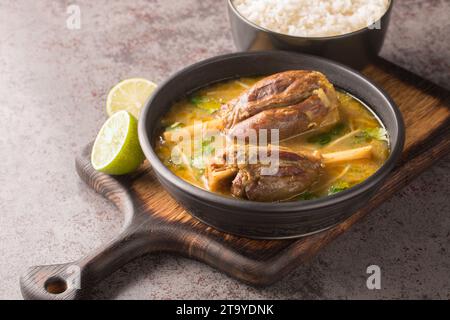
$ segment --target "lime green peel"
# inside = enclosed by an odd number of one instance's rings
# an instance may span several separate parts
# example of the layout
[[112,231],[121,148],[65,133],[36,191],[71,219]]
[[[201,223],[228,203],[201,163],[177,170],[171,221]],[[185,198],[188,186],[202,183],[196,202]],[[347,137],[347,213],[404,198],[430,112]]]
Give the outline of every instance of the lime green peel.
[[91,162],[94,169],[107,174],[116,175],[120,175],[130,173],[136,170],[143,161],[145,157],[139,143],[137,128],[137,122],[136,118],[126,111],[118,111],[109,118],[102,127],[93,145],[91,156]]

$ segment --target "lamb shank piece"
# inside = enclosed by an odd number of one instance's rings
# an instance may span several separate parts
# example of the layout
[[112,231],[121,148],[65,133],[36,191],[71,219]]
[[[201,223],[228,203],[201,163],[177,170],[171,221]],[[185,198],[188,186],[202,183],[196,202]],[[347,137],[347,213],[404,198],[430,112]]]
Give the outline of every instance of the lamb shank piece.
[[265,78],[258,82],[236,99],[223,106],[220,115],[228,136],[243,137],[249,137],[252,130],[269,129],[279,129],[279,138],[284,139],[314,129],[335,123],[340,119],[337,108],[338,102],[334,87],[322,73],[315,71],[296,70],[279,73]]
[[[322,164],[320,158],[310,155],[297,153],[285,148],[270,146],[266,147],[246,146],[245,157],[244,161],[239,161],[236,148],[230,148],[226,150],[217,158],[210,161],[206,169],[206,173],[210,190],[213,191],[224,191],[229,190],[233,196],[254,201],[269,202],[287,200],[304,192],[318,180],[322,172]],[[278,153],[278,164],[276,170],[267,175],[267,169],[272,165],[265,161],[259,161],[259,158],[253,158],[248,154],[252,154],[251,148],[254,148],[253,154],[257,154],[261,151],[270,157],[275,149]]]

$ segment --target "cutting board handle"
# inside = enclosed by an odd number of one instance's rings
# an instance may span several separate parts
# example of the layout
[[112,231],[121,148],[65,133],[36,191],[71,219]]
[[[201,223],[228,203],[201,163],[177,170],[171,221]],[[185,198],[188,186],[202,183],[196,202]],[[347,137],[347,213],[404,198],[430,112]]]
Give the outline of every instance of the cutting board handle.
[[117,237],[85,258],[72,263],[52,265],[36,266],[29,268],[20,279],[20,283],[22,294],[25,299],[50,300],[71,300],[82,299],[95,284],[128,262],[137,257],[147,253],[166,250],[178,245],[180,240],[175,237],[175,232],[169,232],[168,227],[163,228],[148,220],[146,214],[140,215],[134,204],[130,194],[125,186],[127,178],[112,177],[94,170],[89,162],[92,143],[83,150],[82,156],[77,158],[76,168],[80,176],[93,189],[114,203],[117,208],[124,214],[124,227]]
[[75,279],[80,279],[76,274],[80,274],[78,265],[75,263],[69,263],[65,264],[61,264],[30,267],[20,280],[20,284],[22,295],[26,300],[74,300],[80,298],[80,291],[72,281],[75,282]]
[[93,285],[101,280],[131,260],[146,253],[160,249],[157,243],[162,240],[165,241],[160,233],[148,234],[144,237],[139,231],[128,228],[118,237],[89,256],[76,262],[63,264],[36,266],[29,268],[25,274],[20,278],[20,283],[22,294],[25,299],[40,300],[72,300],[83,299]]

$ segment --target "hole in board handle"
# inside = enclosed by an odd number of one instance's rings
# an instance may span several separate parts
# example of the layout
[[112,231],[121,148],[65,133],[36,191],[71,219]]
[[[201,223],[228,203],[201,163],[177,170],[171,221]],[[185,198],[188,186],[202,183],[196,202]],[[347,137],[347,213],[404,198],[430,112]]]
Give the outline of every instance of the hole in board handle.
[[44,285],[46,291],[52,294],[60,294],[66,291],[67,289],[67,283],[64,279],[57,277],[52,277],[47,280]]

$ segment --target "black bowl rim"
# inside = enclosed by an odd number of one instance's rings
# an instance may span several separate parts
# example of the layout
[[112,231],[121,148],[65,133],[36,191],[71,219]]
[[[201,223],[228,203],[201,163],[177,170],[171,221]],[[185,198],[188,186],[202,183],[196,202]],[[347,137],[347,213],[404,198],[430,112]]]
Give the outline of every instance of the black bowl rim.
[[[305,54],[286,51],[256,51],[254,52],[240,52],[216,56],[193,64],[175,73],[160,85],[146,103],[141,113],[138,128],[139,139],[143,152],[154,170],[165,179],[192,197],[206,202],[239,210],[246,210],[247,212],[268,213],[278,212],[295,213],[321,209],[338,204],[359,196],[377,186],[393,169],[403,150],[405,135],[404,122],[400,111],[393,100],[386,92],[360,73],[342,64],[320,57]],[[356,79],[367,84],[385,99],[395,117],[394,121],[397,127],[397,140],[395,145],[391,144],[390,155],[384,164],[371,176],[363,182],[349,189],[333,195],[320,198],[315,200],[284,202],[259,202],[221,196],[192,185],[172,173],[160,160],[153,149],[153,143],[149,139],[146,129],[146,120],[151,109],[150,106],[161,90],[169,83],[183,74],[192,72],[199,68],[229,59],[247,56],[258,56],[260,55],[294,55],[315,60],[323,64],[329,65],[351,74]],[[225,79],[217,79],[220,81]]]
[[[286,39],[309,40],[318,40],[316,41],[325,40],[323,41],[330,40],[335,40],[349,37],[354,36],[361,33],[369,30],[368,26],[351,32],[337,35],[333,36],[316,36],[310,37],[298,36],[277,32],[258,25],[255,23],[249,20],[240,13],[233,3],[233,0],[227,0],[228,3],[228,7],[232,10],[235,15],[245,23],[261,31],[277,37],[282,37]],[[387,9],[383,15],[376,21],[374,23],[381,21],[387,14],[389,14],[392,9],[394,0],[388,0],[390,1]]]

